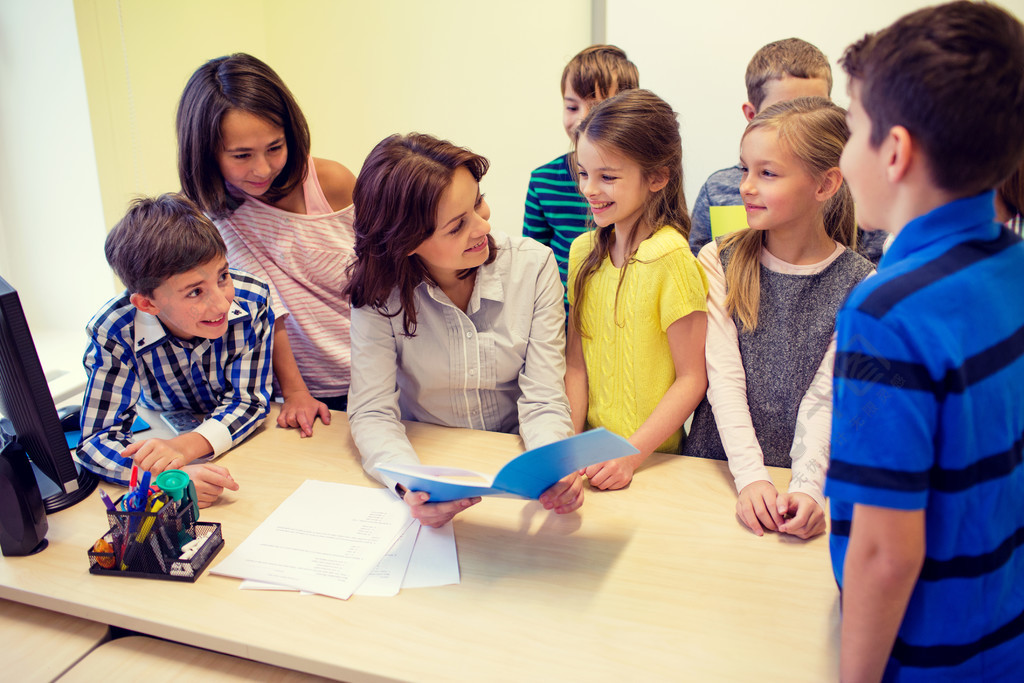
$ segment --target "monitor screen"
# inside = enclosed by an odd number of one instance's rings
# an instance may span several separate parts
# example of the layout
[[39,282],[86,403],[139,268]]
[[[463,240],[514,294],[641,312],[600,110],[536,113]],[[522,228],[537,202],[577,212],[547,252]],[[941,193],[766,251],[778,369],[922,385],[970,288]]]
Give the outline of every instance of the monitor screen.
[[[9,283],[0,277],[0,412],[11,421],[16,437],[29,456],[37,472],[37,480],[42,474],[49,482],[40,479],[46,511],[50,513],[66,508],[87,497],[97,485],[96,477],[83,468],[78,467],[67,444],[58,416],[17,292]],[[59,490],[47,496],[54,484]]]

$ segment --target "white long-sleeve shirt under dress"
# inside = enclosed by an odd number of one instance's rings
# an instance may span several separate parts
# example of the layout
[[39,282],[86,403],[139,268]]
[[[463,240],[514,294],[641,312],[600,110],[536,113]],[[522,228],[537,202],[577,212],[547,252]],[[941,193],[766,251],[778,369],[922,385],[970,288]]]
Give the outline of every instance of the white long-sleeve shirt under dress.
[[[573,431],[564,385],[564,318],[563,291],[552,250],[529,238],[493,233],[497,247],[497,259],[478,269],[471,299],[465,312],[453,304],[440,288],[422,282],[414,291],[417,322],[414,337],[405,336],[402,313],[390,318],[368,306],[352,310],[351,336],[352,374],[348,408],[351,432],[367,472],[393,490],[395,482],[375,469],[381,463],[419,463],[400,420],[411,420],[446,426],[519,434],[528,450],[568,437]],[[398,292],[392,293],[387,310],[398,311]]]
[[[740,351],[737,324],[725,308],[726,288],[725,273],[719,255],[717,242],[713,241],[700,250],[698,260],[704,268],[709,281],[706,362],[708,377],[707,399],[710,404],[737,492],[757,481],[771,481],[754,428],[748,403],[746,376]],[[788,491],[808,494],[824,509],[825,505],[823,491],[829,458],[832,410],[832,373],[836,347],[834,330],[825,353],[799,406],[795,434],[791,448],[792,478]],[[794,265],[777,258],[766,249],[761,250],[760,262],[764,268],[778,273],[794,275],[815,275],[823,271],[845,252],[845,248],[837,242],[833,251],[824,261],[807,265]]]

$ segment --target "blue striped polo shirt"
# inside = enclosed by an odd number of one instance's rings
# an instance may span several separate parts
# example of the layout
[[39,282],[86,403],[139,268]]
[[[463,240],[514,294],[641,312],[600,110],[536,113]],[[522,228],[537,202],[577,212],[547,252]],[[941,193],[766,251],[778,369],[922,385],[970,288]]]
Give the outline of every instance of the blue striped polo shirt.
[[993,192],[948,203],[908,223],[881,261],[878,272],[856,288],[837,317],[838,346],[834,378],[834,406],[831,460],[825,493],[831,498],[832,529],[830,543],[834,573],[841,587],[854,504],[926,512],[926,556],[887,667],[886,680],[1019,680],[1024,667],[1024,465],[1024,242],[994,219]]
[[[525,205],[523,234],[549,246],[554,252],[563,286],[567,285],[568,260],[569,250],[573,240],[588,229],[589,205],[580,194],[569,165],[569,155],[565,154],[534,170],[531,174]],[[568,296],[564,301],[568,307]]]

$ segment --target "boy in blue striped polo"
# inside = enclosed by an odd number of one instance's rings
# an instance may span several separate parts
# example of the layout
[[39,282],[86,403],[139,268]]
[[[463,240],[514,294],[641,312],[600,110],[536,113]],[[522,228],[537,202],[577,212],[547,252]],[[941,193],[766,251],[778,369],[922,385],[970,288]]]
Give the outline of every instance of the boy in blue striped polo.
[[1024,156],[1024,30],[1018,20],[994,5],[964,1],[923,9],[850,46],[840,62],[850,77],[849,139],[840,165],[854,195],[861,223],[896,235],[875,276],[858,285],[838,315],[831,464],[826,487],[832,510],[831,550],[834,573],[842,591],[841,680],[1021,680],[1024,670],[1024,300],[1024,242],[994,218],[994,190]]
[[[564,154],[531,172],[525,206],[523,234],[549,246],[554,252],[563,286],[566,286],[569,249],[573,239],[587,230],[588,203],[579,193],[569,154]],[[639,87],[638,70],[621,49],[610,45],[593,45],[578,53],[564,68],[561,79],[561,89],[563,97],[563,125],[571,141],[578,124],[585,118],[591,107],[618,92]],[[568,297],[564,303],[568,311]]]
[[[201,508],[213,503],[224,489],[239,489],[226,468],[201,460],[223,453],[253,431],[266,417],[272,390],[271,377],[273,314],[269,305],[269,286],[250,275],[228,268],[225,244],[210,220],[182,195],[167,195],[136,200],[106,238],[106,259],[126,287],[126,291],[105,304],[86,326],[90,341],[83,360],[88,376],[81,416],[82,436],[76,455],[81,464],[107,481],[127,485],[132,464],[155,473],[174,468],[185,469],[195,483]],[[132,442],[131,427],[138,404],[157,411],[184,410],[209,416],[197,428],[170,439],[149,439]]]

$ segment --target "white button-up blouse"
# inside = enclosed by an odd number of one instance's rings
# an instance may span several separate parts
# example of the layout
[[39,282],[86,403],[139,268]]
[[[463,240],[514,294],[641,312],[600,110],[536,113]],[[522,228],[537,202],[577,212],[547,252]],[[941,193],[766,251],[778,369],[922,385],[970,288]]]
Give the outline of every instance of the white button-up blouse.
[[[361,455],[365,471],[392,489],[395,483],[374,468],[381,463],[418,463],[400,420],[413,420],[441,425],[520,434],[527,450],[565,438],[573,433],[564,386],[564,347],[565,319],[562,287],[552,250],[529,238],[493,233],[497,247],[497,259],[479,269],[466,313],[453,304],[440,288],[422,283],[413,291],[418,323],[413,338],[404,335],[402,314],[390,318],[367,306],[352,310],[351,329],[352,375],[348,408],[352,436]],[[398,310],[398,292],[393,292],[388,303],[389,310]]]

